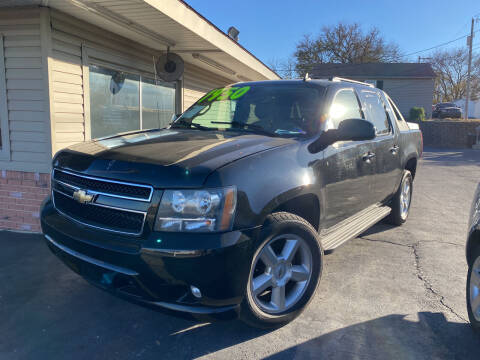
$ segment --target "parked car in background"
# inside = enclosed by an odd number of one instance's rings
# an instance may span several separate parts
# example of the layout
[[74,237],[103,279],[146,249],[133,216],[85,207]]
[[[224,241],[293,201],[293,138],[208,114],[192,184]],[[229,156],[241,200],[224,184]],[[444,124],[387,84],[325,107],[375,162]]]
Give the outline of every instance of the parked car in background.
[[479,183],[472,203],[469,221],[468,240],[467,238],[466,254],[468,266],[468,270],[466,292],[467,307],[469,319],[472,326],[475,330],[480,331],[480,183]]
[[249,324],[260,327],[278,326],[287,323],[300,314],[314,294],[321,276],[325,251],[331,251],[386,217],[394,225],[405,223],[409,212],[417,161],[422,152],[421,134],[417,124],[407,123],[386,93],[367,84],[336,78],[332,80],[289,80],[239,83],[209,92],[175,120],[169,128],[133,132],[76,145],[61,151],[53,158],[52,194],[44,203],[41,212],[42,229],[51,250],[75,271],[95,285],[139,303],[196,314],[215,314],[233,312]]
[[440,103],[436,104],[433,110],[432,114],[432,118],[461,118],[462,116],[462,109],[455,104],[450,102],[446,102],[444,103]]

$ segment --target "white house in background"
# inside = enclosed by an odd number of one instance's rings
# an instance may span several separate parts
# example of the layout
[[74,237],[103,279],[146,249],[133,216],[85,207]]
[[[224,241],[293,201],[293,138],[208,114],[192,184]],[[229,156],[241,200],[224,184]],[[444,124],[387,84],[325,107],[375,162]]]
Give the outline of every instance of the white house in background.
[[327,78],[335,76],[353,79],[370,83],[388,93],[390,97],[394,100],[403,116],[409,118],[409,112],[412,107],[423,107],[425,111],[427,118],[431,116],[432,108],[435,74],[430,64],[426,63],[359,63],[350,64],[324,63],[315,65],[309,75],[313,78]]
[[[165,126],[174,114],[188,107],[210,89],[245,80],[262,80],[279,79],[279,76],[233,39],[219,29],[182,0],[144,0],[130,1],[92,0],[0,0],[0,229],[12,229],[39,231],[38,213],[41,200],[49,193],[49,176],[52,158],[57,151],[72,144],[123,131]],[[183,75],[170,81],[160,81],[154,63],[168,50],[181,56],[185,65]]]
[[[469,101],[468,116],[470,118],[480,119],[480,99],[473,101],[471,100]],[[453,101],[453,102],[462,109],[462,114],[465,114],[465,105],[466,101],[465,99],[462,99]]]

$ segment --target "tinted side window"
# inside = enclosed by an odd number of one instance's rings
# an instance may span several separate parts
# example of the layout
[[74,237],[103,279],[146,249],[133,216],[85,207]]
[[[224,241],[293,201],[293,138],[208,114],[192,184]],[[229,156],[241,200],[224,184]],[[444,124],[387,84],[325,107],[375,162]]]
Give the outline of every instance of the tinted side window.
[[365,99],[365,103],[368,113],[368,120],[372,122],[375,126],[377,135],[387,134],[390,133],[391,128],[388,114],[386,110],[386,107],[383,101],[377,92],[364,90],[362,93]]
[[340,122],[346,119],[354,119],[363,118],[362,111],[356,95],[352,89],[343,89],[338,92],[335,97],[330,108],[329,114],[332,122],[333,128],[337,129]]
[[389,97],[388,100],[392,109],[393,109],[394,114],[398,122],[399,121],[404,121],[404,120],[395,104]]

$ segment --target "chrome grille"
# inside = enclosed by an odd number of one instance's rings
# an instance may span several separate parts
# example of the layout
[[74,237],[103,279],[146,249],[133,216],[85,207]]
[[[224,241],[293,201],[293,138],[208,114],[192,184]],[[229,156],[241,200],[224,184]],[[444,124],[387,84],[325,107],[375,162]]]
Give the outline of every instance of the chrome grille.
[[86,205],[80,204],[68,196],[56,191],[54,194],[54,200],[56,208],[70,217],[87,224],[95,227],[104,229],[106,226],[110,230],[127,233],[138,234],[142,231],[145,214],[141,213],[127,211],[95,205]]
[[[66,217],[87,226],[112,232],[133,235],[139,235],[143,232],[148,205],[144,202],[150,202],[153,192],[153,186],[121,182],[88,176],[58,169],[54,169],[52,176],[52,197],[55,208]],[[74,196],[76,192],[88,193],[93,200],[87,203],[82,203]],[[122,204],[121,207],[112,206],[111,201]],[[138,211],[140,203],[145,204],[140,207],[145,211]],[[134,209],[126,208],[129,206],[136,208]],[[104,202],[110,197],[110,201]]]
[[151,186],[104,179],[88,176],[76,174],[68,171],[62,170],[54,169],[53,177],[56,181],[70,185],[78,188],[87,189],[93,192],[110,196],[115,196],[123,198],[150,202],[153,190]]

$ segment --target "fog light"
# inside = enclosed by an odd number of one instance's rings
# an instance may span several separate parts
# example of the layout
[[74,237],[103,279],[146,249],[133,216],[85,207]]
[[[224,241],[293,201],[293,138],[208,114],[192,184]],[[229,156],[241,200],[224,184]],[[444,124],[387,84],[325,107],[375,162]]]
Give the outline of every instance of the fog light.
[[201,298],[202,296],[201,291],[196,287],[191,285],[190,287],[192,295],[197,298]]

